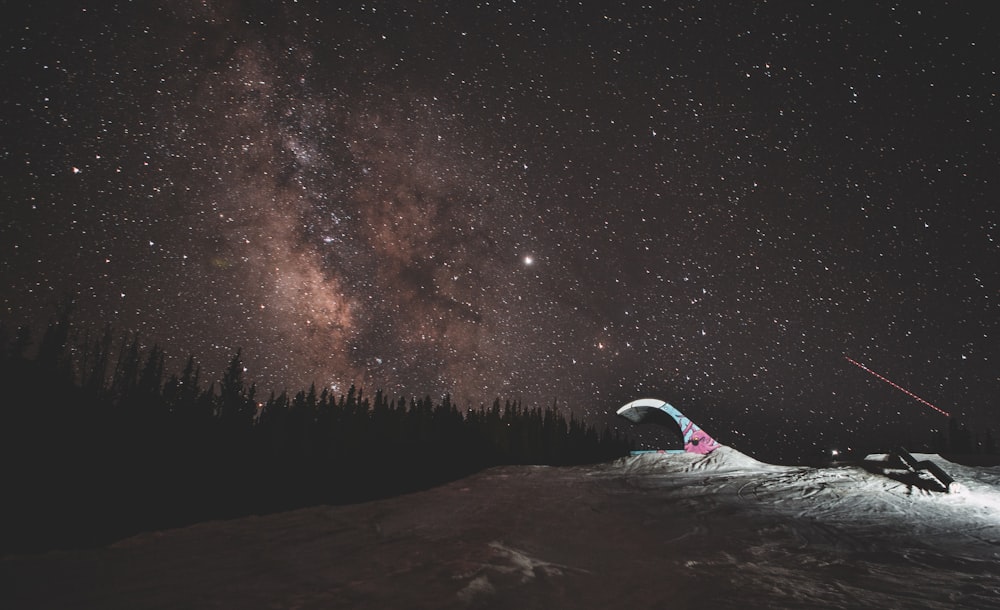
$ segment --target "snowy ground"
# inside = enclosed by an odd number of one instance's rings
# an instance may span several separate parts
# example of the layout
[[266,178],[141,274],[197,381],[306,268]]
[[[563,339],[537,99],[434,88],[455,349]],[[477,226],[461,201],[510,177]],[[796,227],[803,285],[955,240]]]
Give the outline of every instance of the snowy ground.
[[819,469],[766,465],[725,446],[708,456],[648,454],[597,467],[499,467],[437,489],[355,506],[315,508],[141,535],[103,549],[3,558],[0,608],[602,608],[800,608],[1000,608],[1000,468],[966,468],[929,455],[962,485],[958,494],[928,492],[901,472],[870,465]]

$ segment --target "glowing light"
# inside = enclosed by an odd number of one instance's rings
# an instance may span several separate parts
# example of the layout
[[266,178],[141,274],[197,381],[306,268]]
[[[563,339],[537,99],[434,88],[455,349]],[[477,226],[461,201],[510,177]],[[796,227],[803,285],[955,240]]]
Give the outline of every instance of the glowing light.
[[881,375],[873,371],[864,365],[846,356],[845,357],[846,360],[858,367],[906,394],[923,404],[948,417],[950,417],[950,413],[941,409]]
[[534,264],[534,259],[531,255],[528,255],[524,256],[523,261],[526,266],[530,266]]

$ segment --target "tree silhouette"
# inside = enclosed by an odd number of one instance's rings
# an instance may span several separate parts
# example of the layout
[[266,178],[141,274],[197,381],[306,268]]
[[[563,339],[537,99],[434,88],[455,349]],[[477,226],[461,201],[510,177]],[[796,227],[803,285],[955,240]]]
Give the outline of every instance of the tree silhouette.
[[352,502],[412,491],[448,481],[494,465],[540,463],[559,465],[601,461],[627,454],[628,442],[606,429],[602,433],[571,416],[568,422],[556,406],[524,408],[520,402],[495,399],[489,407],[459,409],[447,393],[441,399],[392,397],[377,389],[372,398],[353,384],[341,396],[314,384],[294,394],[271,392],[265,403],[256,403],[256,384],[247,385],[242,350],[236,350],[220,378],[203,390],[201,368],[192,354],[181,371],[164,379],[166,355],[157,345],[144,349],[137,334],[122,336],[115,357],[110,326],[93,338],[87,332],[74,350],[68,349],[73,330],[69,305],[49,322],[34,357],[29,356],[31,336],[24,326],[0,348],[0,379],[8,399],[0,435],[0,459],[4,465],[6,507],[12,517],[0,522],[0,551],[97,544],[142,530],[322,503]]

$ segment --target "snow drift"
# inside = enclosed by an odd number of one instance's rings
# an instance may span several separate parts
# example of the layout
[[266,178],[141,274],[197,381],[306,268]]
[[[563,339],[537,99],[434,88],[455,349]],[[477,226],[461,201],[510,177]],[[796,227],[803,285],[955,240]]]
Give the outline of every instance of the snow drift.
[[1000,608],[1000,468],[967,468],[930,455],[964,485],[963,493],[943,494],[924,490],[870,464],[822,469],[768,465],[724,446],[709,454],[646,454],[592,467],[501,467],[425,492],[354,506],[322,507],[140,535],[104,549],[4,558],[0,606],[14,608],[215,608],[619,608],[629,607],[806,608]]

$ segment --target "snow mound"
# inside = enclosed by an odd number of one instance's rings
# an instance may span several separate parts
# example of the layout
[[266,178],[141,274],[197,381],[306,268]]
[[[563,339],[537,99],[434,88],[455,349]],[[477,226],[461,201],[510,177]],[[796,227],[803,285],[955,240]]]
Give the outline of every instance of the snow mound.
[[787,472],[798,468],[770,464],[757,460],[728,446],[723,445],[706,455],[690,453],[646,453],[619,460],[617,464],[626,475],[735,473],[750,473]]
[[490,557],[473,572],[468,574],[459,574],[454,577],[459,580],[468,579],[467,585],[457,593],[457,597],[466,604],[485,601],[481,598],[488,598],[500,591],[515,589],[537,578],[546,579],[563,576],[569,573],[590,574],[585,570],[579,570],[570,566],[548,562],[532,556],[525,551],[509,546],[499,541],[489,542]]

